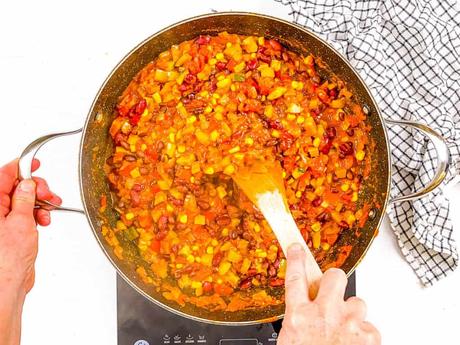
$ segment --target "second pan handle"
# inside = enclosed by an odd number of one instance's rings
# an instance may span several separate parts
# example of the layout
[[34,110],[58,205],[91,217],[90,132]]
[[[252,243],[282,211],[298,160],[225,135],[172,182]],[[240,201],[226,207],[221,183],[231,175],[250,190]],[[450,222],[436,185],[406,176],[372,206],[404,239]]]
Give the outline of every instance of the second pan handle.
[[[36,154],[41,147],[46,143],[51,140],[59,137],[81,133],[82,132],[82,128],[73,131],[56,133],[43,136],[35,140],[26,147],[20,156],[18,164],[19,166],[19,179],[28,179],[32,178],[32,174],[31,169],[33,160]],[[35,207],[44,209],[49,210],[53,210],[66,211],[80,213],[84,214],[85,212],[83,210],[79,209],[61,206],[57,205],[45,200],[36,199]]]
[[421,131],[433,144],[436,150],[437,162],[437,167],[435,175],[427,186],[420,190],[410,194],[400,196],[389,200],[389,202],[393,203],[419,199],[434,190],[440,185],[447,175],[448,169],[451,163],[451,155],[446,140],[437,132],[425,124],[411,121],[399,120],[392,120],[386,119],[385,122],[390,125],[409,126]]

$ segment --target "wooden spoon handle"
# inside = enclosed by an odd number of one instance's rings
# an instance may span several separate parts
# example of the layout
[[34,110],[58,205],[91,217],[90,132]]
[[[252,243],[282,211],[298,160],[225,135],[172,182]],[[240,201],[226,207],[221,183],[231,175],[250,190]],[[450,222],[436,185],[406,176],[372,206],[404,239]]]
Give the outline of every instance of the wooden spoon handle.
[[318,290],[320,281],[322,276],[322,272],[310,250],[304,240],[291,214],[284,206],[283,201],[276,200],[280,194],[278,193],[271,194],[268,203],[265,198],[259,199],[258,206],[275,234],[285,255],[287,255],[287,251],[290,246],[295,243],[299,243],[303,248],[305,252],[305,267],[309,288],[309,295],[312,300],[316,297]]

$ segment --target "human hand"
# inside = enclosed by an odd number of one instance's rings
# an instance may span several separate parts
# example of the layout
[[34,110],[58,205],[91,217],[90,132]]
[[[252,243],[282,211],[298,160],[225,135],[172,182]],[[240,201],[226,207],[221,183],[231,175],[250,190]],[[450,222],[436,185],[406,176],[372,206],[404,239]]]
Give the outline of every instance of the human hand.
[[278,345],[377,345],[381,343],[380,333],[371,323],[365,321],[366,307],[365,302],[355,296],[344,301],[344,296],[347,280],[345,273],[339,269],[330,269],[325,272],[321,280],[317,297],[313,300],[309,300],[307,278],[305,273],[304,258],[305,253],[300,245],[295,244],[290,247],[287,255],[286,288],[286,311],[281,331],[277,341]]
[[[38,248],[38,235],[36,224],[46,226],[50,224],[50,212],[42,209],[34,210],[35,198],[49,201],[55,204],[61,204],[61,199],[49,190],[46,181],[40,178],[18,182],[18,161],[16,160],[0,168],[0,284],[7,284],[25,294],[30,291],[34,283],[34,266]],[[38,170],[40,164],[38,160],[33,160],[32,171]]]

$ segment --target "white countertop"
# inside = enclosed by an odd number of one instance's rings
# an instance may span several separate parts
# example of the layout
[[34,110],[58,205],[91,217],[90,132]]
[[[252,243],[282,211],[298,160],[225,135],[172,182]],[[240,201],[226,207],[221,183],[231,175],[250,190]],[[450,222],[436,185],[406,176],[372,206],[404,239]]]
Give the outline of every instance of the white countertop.
[[[14,158],[32,140],[39,136],[55,131],[75,129],[82,125],[94,96],[108,73],[125,54],[142,40],[163,27],[190,16],[217,10],[243,10],[265,13],[289,19],[287,8],[271,0],[167,1],[119,1],[30,1],[4,1],[0,3],[0,85],[1,109],[0,164]],[[88,344],[116,345],[116,323],[115,272],[97,245],[83,215],[54,212],[52,226],[40,230],[40,250],[37,262],[36,284],[26,301],[23,320],[23,344],[73,345]],[[430,288],[422,288],[408,264],[404,261],[386,219],[380,230],[380,234],[357,271],[357,294],[366,300],[369,308],[369,318],[380,330],[383,336],[383,344],[393,345],[406,344],[460,344],[460,269]],[[39,154],[43,164],[39,174],[47,178],[52,188],[61,194],[68,205],[80,206],[77,177],[77,156],[79,136],[51,142]],[[460,224],[460,188],[457,186],[450,191],[452,217],[458,233]]]

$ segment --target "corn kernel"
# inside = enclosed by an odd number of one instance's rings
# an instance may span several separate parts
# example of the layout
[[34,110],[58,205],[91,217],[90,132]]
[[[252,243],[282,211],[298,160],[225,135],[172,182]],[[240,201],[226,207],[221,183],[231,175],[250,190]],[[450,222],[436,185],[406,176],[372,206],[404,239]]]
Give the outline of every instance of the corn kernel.
[[281,68],[281,62],[278,60],[272,60],[270,66],[274,71],[279,71]]
[[214,248],[212,246],[208,246],[206,250],[206,253],[209,254],[213,254],[214,252]]
[[172,133],[169,133],[168,137],[170,142],[173,143],[175,143],[175,133],[171,132]]
[[231,82],[230,78],[226,78],[222,80],[217,82],[217,84],[216,84],[218,88],[224,88],[228,87],[231,83]]
[[161,103],[162,99],[160,94],[157,92],[153,94],[153,98],[156,103]]
[[223,237],[225,237],[229,235],[229,230],[228,228],[224,228],[223,230],[222,228],[222,233],[221,233]]
[[179,263],[178,264],[177,263],[175,267],[178,269],[179,269],[183,268],[183,264]]
[[274,130],[271,132],[271,136],[275,138],[279,138],[280,136],[280,132],[278,130]]
[[359,150],[357,151],[355,156],[358,161],[362,161],[364,159],[365,153],[363,150]]
[[325,242],[321,244],[321,246],[324,251],[328,251],[330,248],[330,247],[329,243]]
[[197,119],[195,115],[190,115],[192,116],[187,117],[186,122],[188,124],[194,124],[192,123],[196,122]]
[[295,120],[296,118],[297,117],[293,114],[288,114],[287,117],[288,120],[291,121]]
[[243,160],[245,156],[244,153],[236,153],[235,152],[234,157],[239,160]]
[[212,107],[211,106],[207,106],[204,111],[204,113],[208,114],[212,112]]
[[303,170],[301,170],[298,168],[297,168],[292,172],[292,176],[296,179],[297,179],[303,175]]
[[273,100],[279,98],[285,94],[287,90],[285,87],[279,87],[279,86],[275,88],[275,90],[270,93],[267,97],[268,100]]
[[213,58],[209,59],[209,65],[213,66],[214,65],[217,63],[217,59]]
[[312,224],[311,227],[312,231],[317,232],[319,232],[321,228],[321,226],[320,222],[316,222]]
[[234,67],[234,72],[238,73],[244,70],[246,66],[245,62],[244,61],[238,64]]
[[256,223],[254,225],[254,231],[256,232],[260,232],[261,228],[260,230],[260,225]]
[[310,147],[309,149],[308,147],[308,152],[310,156],[311,157],[313,158],[318,156],[319,155],[319,151],[317,147]]
[[301,191],[297,191],[295,195],[297,198],[301,198],[302,194],[302,192]]
[[136,178],[140,176],[141,176],[140,172],[138,167],[134,168],[133,170],[131,170],[130,174],[132,178]]
[[227,193],[224,187],[222,186],[218,186],[216,189],[219,197],[222,199],[227,195]]
[[195,216],[194,220],[194,224],[197,225],[204,225],[206,224],[206,220],[204,215],[198,215],[196,216]]
[[232,148],[228,151],[230,154],[232,154],[236,153],[240,151],[240,146],[236,146]]
[[183,145],[179,145],[177,149],[178,152],[180,153],[184,153],[186,151],[186,147]]
[[327,208],[329,205],[330,204],[326,201],[323,201],[320,206],[324,208]]
[[204,171],[204,173],[210,175],[214,174],[214,168],[212,167],[207,167]]
[[273,110],[274,110],[272,105],[267,105],[264,110],[264,115],[269,118],[271,118],[273,115]]
[[287,175],[285,171],[283,169],[282,174],[283,179],[286,178]]
[[263,44],[264,46],[265,41],[264,37],[258,37],[258,44],[262,46]]
[[246,144],[250,146],[254,144],[254,140],[250,137],[246,137],[245,140],[245,144]]
[[195,261],[195,257],[192,255],[188,255],[186,258],[187,262],[192,263],[196,262]]
[[230,175],[234,173],[235,172],[235,168],[232,164],[228,165],[224,168],[223,172],[228,175]]
[[299,125],[300,124],[304,123],[305,119],[303,116],[298,116],[296,121]]
[[200,130],[197,130],[195,133],[195,135],[197,139],[200,143],[204,145],[208,145],[209,143],[209,135],[204,132]]
[[199,257],[195,257],[195,262],[200,263],[201,262],[201,258]]
[[349,184],[347,183],[345,183],[341,185],[341,190],[345,192],[348,191],[349,187]]
[[220,53],[217,53],[215,58],[220,61],[221,60],[225,59],[224,58],[224,57],[223,53],[219,52]]
[[353,192],[351,200],[352,202],[356,202],[358,199],[358,194],[357,192]]
[[224,261],[220,263],[218,270],[219,275],[224,275],[229,271],[231,267],[231,263],[227,261]]
[[313,146],[317,148],[320,146],[320,142],[321,142],[320,138],[316,137],[313,141]]
[[171,204],[167,204],[166,206],[166,210],[171,213],[175,210],[174,209],[172,205]]
[[134,214],[131,212],[127,212],[129,213],[126,213],[125,217],[127,220],[131,220],[134,219]]
[[185,214],[183,214],[179,216],[179,222],[183,224],[186,224],[188,220],[188,216]]

